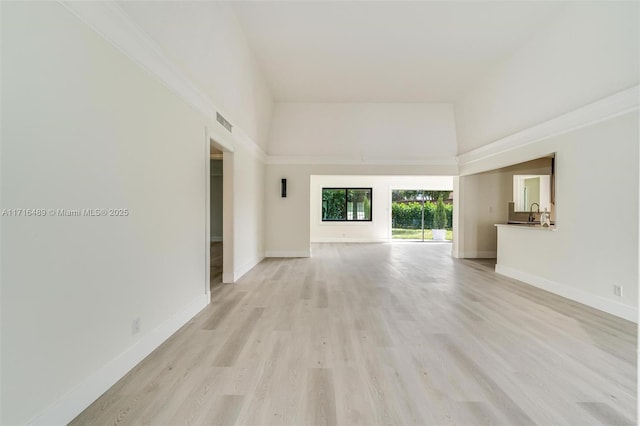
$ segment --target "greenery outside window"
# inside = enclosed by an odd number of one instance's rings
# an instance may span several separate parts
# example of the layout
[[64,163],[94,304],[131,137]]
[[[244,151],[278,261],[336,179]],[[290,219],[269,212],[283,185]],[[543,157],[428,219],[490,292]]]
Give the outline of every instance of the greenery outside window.
[[322,188],[322,221],[372,221],[372,188]]

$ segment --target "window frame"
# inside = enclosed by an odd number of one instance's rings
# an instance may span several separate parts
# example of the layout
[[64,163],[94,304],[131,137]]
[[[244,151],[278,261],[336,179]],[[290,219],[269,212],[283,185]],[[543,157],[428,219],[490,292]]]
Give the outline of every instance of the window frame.
[[[373,221],[373,187],[321,187],[321,209],[320,214],[322,223],[364,223]],[[325,190],[345,190],[344,206],[344,210],[346,214],[348,212],[347,208],[348,204],[348,194],[350,190],[360,190],[369,191],[370,211],[369,219],[349,219],[345,217],[345,219],[325,219],[322,209],[323,209],[324,198],[323,196]]]

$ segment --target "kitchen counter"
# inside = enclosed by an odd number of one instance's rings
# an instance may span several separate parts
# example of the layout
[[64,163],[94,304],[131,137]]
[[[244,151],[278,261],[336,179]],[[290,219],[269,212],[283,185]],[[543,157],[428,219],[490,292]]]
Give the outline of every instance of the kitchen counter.
[[546,228],[541,226],[540,224],[532,224],[524,223],[510,224],[506,223],[504,224],[497,224],[493,225],[499,228],[524,229],[527,230],[534,230],[546,232],[551,232],[556,231],[555,225]]

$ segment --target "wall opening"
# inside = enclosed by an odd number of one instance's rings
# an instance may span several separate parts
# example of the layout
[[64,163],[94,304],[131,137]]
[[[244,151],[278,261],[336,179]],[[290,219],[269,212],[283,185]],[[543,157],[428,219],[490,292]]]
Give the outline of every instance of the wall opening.
[[233,221],[233,178],[234,168],[233,153],[213,139],[207,139],[207,146],[206,219],[206,258],[207,292],[216,285],[234,282],[233,250],[234,244]]
[[223,262],[223,152],[213,147],[212,146],[210,156],[210,188],[209,192],[210,198],[210,207],[209,211],[210,227],[209,225],[210,249],[210,264],[209,268],[210,274],[210,287],[213,288],[222,282]]
[[[310,239],[311,243],[332,242],[391,242],[393,225],[392,216],[392,190],[396,188],[407,188],[411,190],[419,190],[423,188],[429,188],[435,191],[453,191],[453,176],[403,176],[381,175],[310,175]],[[354,189],[351,198],[349,198],[349,189]],[[326,220],[327,217],[336,218],[341,220]],[[329,199],[330,194],[333,198]]]

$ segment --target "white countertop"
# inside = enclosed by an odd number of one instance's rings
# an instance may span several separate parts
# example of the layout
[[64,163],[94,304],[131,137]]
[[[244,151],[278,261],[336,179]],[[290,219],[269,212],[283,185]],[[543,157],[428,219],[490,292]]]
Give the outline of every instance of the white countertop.
[[538,224],[534,225],[522,224],[495,224],[496,227],[501,228],[512,228],[530,230],[540,231],[547,232],[552,232],[556,231],[555,225],[545,228]]

